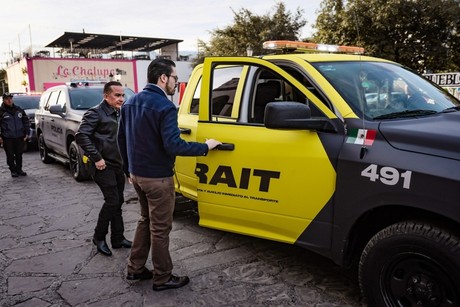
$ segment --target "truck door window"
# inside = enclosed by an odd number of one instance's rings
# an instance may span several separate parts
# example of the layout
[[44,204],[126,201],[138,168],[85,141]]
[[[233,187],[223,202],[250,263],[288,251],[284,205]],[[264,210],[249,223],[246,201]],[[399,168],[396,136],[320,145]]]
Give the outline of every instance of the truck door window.
[[[331,110],[333,110],[332,106],[324,95],[315,87],[307,76],[303,73],[297,70],[292,67],[285,65],[278,65],[281,67],[287,72],[300,82],[315,96],[326,106]],[[324,114],[320,111],[318,107],[312,103],[307,98],[307,104],[311,110],[312,117],[324,116]],[[288,98],[289,100],[289,94],[287,94]]]
[[261,79],[257,84],[255,91],[254,103],[253,112],[253,122],[258,123],[263,123],[265,109],[266,105],[270,102],[279,101],[282,99],[281,91],[282,84],[280,80],[272,79]]
[[201,88],[201,82],[202,80],[200,76],[200,79],[195,89],[192,101],[190,105],[190,108],[189,113],[194,114],[198,114],[199,110],[199,100]]
[[212,90],[211,97],[211,114],[216,116],[231,117],[235,96],[237,88],[240,78],[242,70],[242,66],[218,66],[213,72]]
[[[211,113],[213,116],[213,120],[218,120],[219,117],[231,118],[232,116],[233,105],[238,84],[243,67],[241,66],[218,66],[213,71],[211,98]],[[191,106],[190,113],[197,114],[199,107],[199,99],[201,88],[201,80],[200,80],[195,90]]]
[[249,112],[248,110],[249,118],[249,122],[262,124],[263,122],[266,105],[271,102],[284,101],[293,101],[305,104],[309,103],[306,96],[295,87],[291,85],[288,81],[276,74],[266,69],[253,67],[251,70],[255,70],[253,88],[252,103],[248,104]]

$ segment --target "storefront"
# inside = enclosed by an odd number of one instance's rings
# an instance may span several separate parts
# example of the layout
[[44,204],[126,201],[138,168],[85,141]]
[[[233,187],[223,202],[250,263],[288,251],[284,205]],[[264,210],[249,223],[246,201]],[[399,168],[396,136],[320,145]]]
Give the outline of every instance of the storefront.
[[[32,55],[28,53],[10,62],[10,66],[6,67],[9,91],[20,93],[41,93],[51,86],[78,81],[99,81],[106,82],[114,80],[119,81],[136,92],[141,91],[147,82],[147,68],[151,61],[150,54],[154,51],[157,56],[168,58],[175,61],[180,82],[186,82],[192,70],[191,62],[179,61],[178,45],[182,40],[143,37],[108,35],[98,34],[65,32],[63,35],[44,47],[52,48],[53,52],[41,50]],[[177,103],[180,95],[174,95],[172,100]]]
[[47,58],[34,57],[30,58],[24,58],[7,68],[9,88],[9,92],[42,92],[52,86],[74,81],[84,80],[89,81],[103,81],[118,80],[135,91],[138,91],[138,86],[136,70],[136,60],[87,59],[83,58],[68,59],[66,58]]
[[424,74],[425,77],[435,83],[447,90],[450,93],[458,99],[460,99],[460,73],[437,73],[435,74]]

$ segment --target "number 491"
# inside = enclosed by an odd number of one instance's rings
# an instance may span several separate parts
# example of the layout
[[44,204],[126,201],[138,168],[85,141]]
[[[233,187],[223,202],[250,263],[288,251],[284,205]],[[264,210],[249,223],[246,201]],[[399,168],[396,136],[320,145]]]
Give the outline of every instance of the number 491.
[[400,173],[396,168],[390,167],[381,167],[379,171],[379,165],[372,164],[367,167],[361,172],[361,176],[369,178],[370,181],[374,182],[378,180],[382,183],[386,185],[397,185],[400,179],[404,180],[403,181],[403,188],[410,189],[412,171],[407,171]]

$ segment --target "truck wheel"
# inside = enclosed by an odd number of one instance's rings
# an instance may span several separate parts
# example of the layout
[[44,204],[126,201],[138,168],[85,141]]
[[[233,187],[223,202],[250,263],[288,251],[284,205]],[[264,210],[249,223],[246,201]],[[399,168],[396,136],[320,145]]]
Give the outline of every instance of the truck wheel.
[[48,164],[52,162],[53,162],[53,160],[49,155],[49,150],[46,145],[44,139],[43,134],[40,134],[38,141],[38,147],[41,160],[43,163]]
[[427,223],[415,222],[404,222],[392,225],[379,232],[369,241],[362,254],[359,265],[359,283],[368,306],[460,306],[460,242],[458,237],[448,231],[433,226]]
[[70,168],[73,178],[77,181],[83,181],[89,179],[89,174],[82,160],[82,153],[80,148],[76,143],[74,140],[70,145],[69,150],[69,164]]

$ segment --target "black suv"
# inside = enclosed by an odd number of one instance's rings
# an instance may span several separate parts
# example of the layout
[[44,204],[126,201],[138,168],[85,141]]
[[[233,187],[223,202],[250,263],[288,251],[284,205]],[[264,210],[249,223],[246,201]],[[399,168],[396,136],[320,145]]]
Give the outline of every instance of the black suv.
[[40,95],[15,94],[13,97],[13,103],[17,106],[21,107],[24,110],[28,117],[30,122],[30,128],[28,141],[24,144],[24,151],[37,147],[37,141],[35,121],[35,112],[39,107]]
[[[46,163],[50,163],[56,160],[69,165],[73,176],[78,181],[82,181],[90,178],[87,161],[82,150],[75,142],[75,136],[84,113],[90,108],[100,103],[103,98],[103,83],[79,82],[72,82],[65,85],[60,85],[49,88],[41,95],[39,109],[35,112],[36,131],[38,139],[38,143],[39,151],[42,162]],[[125,88],[125,100],[135,94],[130,88]]]

